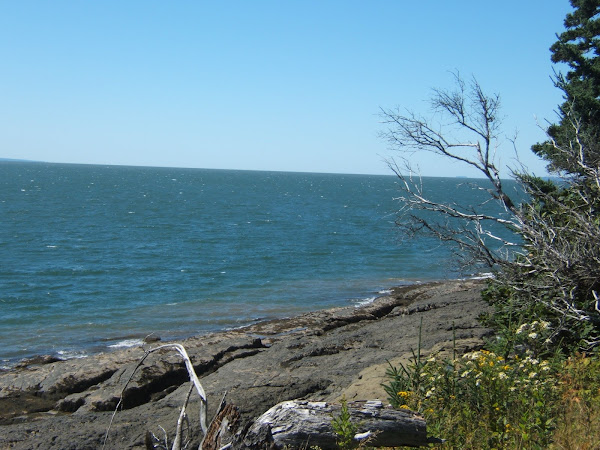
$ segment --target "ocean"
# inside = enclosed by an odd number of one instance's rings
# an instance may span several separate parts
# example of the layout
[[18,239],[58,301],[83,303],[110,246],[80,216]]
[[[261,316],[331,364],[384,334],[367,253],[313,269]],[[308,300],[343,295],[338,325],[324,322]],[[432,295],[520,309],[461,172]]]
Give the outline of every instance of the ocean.
[[[394,223],[399,206],[396,176],[383,176],[53,164],[5,161],[0,163],[0,367],[8,367],[23,358],[46,353],[68,359],[120,347],[136,345],[151,332],[166,341],[329,307],[355,305],[370,301],[392,286],[414,282],[456,277],[458,273],[451,260],[449,250],[430,238],[403,239]],[[427,188],[441,197],[468,195],[456,187],[466,180],[454,178],[425,178]]]

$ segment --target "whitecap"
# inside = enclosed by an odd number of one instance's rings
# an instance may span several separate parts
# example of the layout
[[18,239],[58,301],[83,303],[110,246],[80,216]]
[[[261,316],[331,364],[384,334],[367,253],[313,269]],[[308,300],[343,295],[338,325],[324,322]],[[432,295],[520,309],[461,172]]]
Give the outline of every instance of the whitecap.
[[108,345],[109,348],[123,348],[132,347],[140,345],[143,345],[144,343],[143,339],[125,339],[127,340],[120,341],[114,344]]
[[492,273],[482,273],[478,275],[472,277],[469,279],[476,280],[482,280],[487,279],[494,278],[494,274]]
[[357,300],[355,302],[355,307],[359,307],[367,305],[372,303],[378,298],[376,297],[370,297],[365,299]]
[[88,354],[83,351],[61,350],[60,350],[56,353],[63,359],[80,359],[87,358]]

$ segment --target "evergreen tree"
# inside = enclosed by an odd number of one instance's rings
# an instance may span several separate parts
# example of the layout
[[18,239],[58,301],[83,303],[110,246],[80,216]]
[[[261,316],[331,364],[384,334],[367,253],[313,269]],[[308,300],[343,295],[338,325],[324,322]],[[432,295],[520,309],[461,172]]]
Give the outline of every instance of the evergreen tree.
[[549,170],[560,173],[564,178],[563,183],[557,184],[524,174],[516,175],[531,196],[530,202],[522,206],[522,226],[520,231],[526,251],[521,253],[514,262],[507,262],[500,277],[501,285],[510,287],[506,298],[496,303],[510,318],[515,312],[551,320],[554,324],[556,336],[568,345],[590,348],[600,345],[600,150],[599,144],[600,134],[600,0],[569,0],[575,11],[566,15],[565,28],[551,48],[553,62],[567,64],[568,72],[556,76],[556,85],[563,91],[565,100],[559,108],[559,123],[551,125],[547,131],[549,139],[532,147],[533,151],[547,161]]
[[566,74],[558,73],[555,80],[557,87],[563,90],[565,101],[559,108],[559,123],[550,126],[548,130],[549,141],[533,146],[533,151],[547,161],[549,170],[569,174],[581,174],[581,169],[578,163],[556,147],[565,148],[578,140],[586,139],[584,161],[588,165],[597,166],[600,160],[597,142],[600,134],[600,0],[569,0],[575,11],[566,15],[564,23],[566,31],[557,36],[559,40],[551,46],[551,58],[554,63],[566,64],[568,68]]

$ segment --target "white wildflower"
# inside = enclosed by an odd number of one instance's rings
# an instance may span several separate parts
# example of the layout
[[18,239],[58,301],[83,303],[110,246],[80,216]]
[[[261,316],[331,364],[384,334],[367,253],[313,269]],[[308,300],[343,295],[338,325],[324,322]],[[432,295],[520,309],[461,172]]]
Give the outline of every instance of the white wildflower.
[[473,360],[471,361],[476,360],[481,356],[481,352],[479,351],[474,351],[476,352],[466,353],[463,357],[463,358]]
[[525,324],[527,323],[523,324],[516,330],[516,333],[517,335],[523,333],[525,331],[529,328],[529,324]]
[[533,333],[529,333],[528,336],[532,340],[537,338],[538,336],[539,335],[535,332],[531,332]]

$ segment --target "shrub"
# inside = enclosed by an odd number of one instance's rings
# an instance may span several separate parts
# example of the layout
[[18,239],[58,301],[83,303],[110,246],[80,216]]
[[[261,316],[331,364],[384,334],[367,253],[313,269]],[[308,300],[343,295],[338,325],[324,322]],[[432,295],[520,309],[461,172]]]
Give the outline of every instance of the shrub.
[[391,367],[387,373],[390,382],[384,386],[394,407],[411,409],[421,412],[427,420],[429,434],[445,439],[450,446],[461,448],[547,448],[551,440],[555,424],[554,417],[559,391],[557,384],[557,371],[561,361],[536,358],[531,350],[527,349],[522,357],[516,354],[506,357],[485,349],[447,360],[414,358],[410,364],[399,369]]

